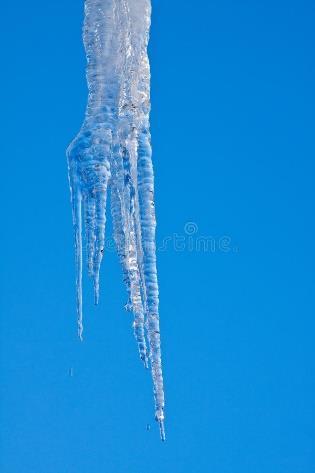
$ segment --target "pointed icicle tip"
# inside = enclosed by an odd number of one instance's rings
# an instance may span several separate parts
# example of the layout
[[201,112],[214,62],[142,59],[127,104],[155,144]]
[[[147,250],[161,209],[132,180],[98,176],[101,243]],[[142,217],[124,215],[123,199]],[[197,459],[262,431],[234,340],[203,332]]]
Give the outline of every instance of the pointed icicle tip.
[[97,305],[99,304],[99,294],[100,290],[99,283],[99,277],[98,275],[94,275],[94,304]]
[[159,424],[160,433],[160,437],[163,443],[164,442],[166,441],[165,428],[164,424],[164,420],[158,420]]
[[99,304],[99,289],[96,289],[95,287],[94,292],[94,304],[97,305]]

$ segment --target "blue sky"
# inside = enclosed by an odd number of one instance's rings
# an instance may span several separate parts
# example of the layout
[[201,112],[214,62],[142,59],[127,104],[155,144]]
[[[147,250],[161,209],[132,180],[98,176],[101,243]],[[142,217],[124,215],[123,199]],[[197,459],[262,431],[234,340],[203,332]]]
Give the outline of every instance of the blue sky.
[[76,338],[73,241],[65,149],[80,127],[86,102],[85,61],[81,38],[83,4],[74,0],[47,2],[18,0],[2,6],[2,85],[1,89],[2,171],[2,199],[0,333],[0,465],[2,473],[169,473],[311,473],[315,471],[314,432],[314,128],[314,3],[310,1],[178,1],[154,0],[150,53],[152,72],[152,133],[156,182],[157,232],[162,342],[166,393],[167,443],[161,444],[153,417],[151,380],[140,364],[128,314],[123,309],[126,298],[117,257],[110,249],[103,262],[100,306],[94,309],[89,281],[85,281],[85,340],[81,344]]

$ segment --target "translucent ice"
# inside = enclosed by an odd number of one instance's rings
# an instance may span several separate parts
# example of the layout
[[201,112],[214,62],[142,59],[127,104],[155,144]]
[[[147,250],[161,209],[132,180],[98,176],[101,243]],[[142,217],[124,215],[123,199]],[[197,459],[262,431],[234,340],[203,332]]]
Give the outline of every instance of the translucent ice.
[[84,226],[86,244],[88,273],[93,280],[95,303],[99,300],[99,277],[101,261],[104,253],[107,191],[111,193],[111,212],[116,245],[128,294],[126,308],[134,314],[133,326],[140,356],[146,368],[150,362],[153,381],[155,404],[155,418],[159,422],[161,438],[165,440],[164,423],[164,394],[161,361],[155,238],[154,182],[149,124],[150,102],[150,70],[147,52],[151,13],[150,0],[86,0],[83,37],[87,60],[88,99],[84,121],[78,134],[68,147],[67,153],[75,239],[76,271],[76,288],[78,332],[81,339],[83,331],[82,300],[82,235]]

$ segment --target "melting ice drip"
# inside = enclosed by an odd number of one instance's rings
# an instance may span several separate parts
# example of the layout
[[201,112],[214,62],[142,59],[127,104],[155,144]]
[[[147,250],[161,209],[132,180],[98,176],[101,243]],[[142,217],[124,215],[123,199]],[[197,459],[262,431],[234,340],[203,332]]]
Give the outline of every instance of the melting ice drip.
[[83,37],[87,58],[88,101],[84,121],[78,134],[67,149],[75,238],[76,268],[76,287],[78,330],[81,339],[83,330],[82,319],[82,229],[84,225],[86,240],[88,273],[93,280],[96,305],[99,298],[99,273],[104,250],[107,188],[111,193],[111,211],[116,245],[123,271],[123,276],[128,292],[128,301],[126,308],[134,314],[133,326],[140,356],[147,368],[151,364],[155,403],[155,417],[159,424],[161,437],[165,440],[164,423],[164,396],[161,360],[155,241],[154,179],[152,166],[149,124],[150,100],[150,72],[147,50],[151,12],[151,0],[85,0],[85,14]]

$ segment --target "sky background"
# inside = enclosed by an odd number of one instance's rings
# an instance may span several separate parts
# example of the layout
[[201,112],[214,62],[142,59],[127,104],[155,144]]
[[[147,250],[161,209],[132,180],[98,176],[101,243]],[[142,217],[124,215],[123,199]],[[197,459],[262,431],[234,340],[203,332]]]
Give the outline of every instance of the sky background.
[[81,37],[83,1],[17,1],[2,4],[0,36],[2,46],[1,109],[2,157],[1,210],[0,389],[0,469],[2,473],[307,473],[315,472],[314,375],[314,117],[314,31],[315,9],[313,1],[154,0],[150,52],[152,72],[152,135],[155,172],[161,327],[166,399],[167,443],[161,443],[154,418],[151,378],[140,363],[131,327],[131,315],[123,310],[126,297],[117,256],[110,247],[103,262],[100,307],[94,308],[91,286],[85,278],[84,290],[85,340],[81,344],[76,335],[73,237],[65,149],[80,127],[86,103],[85,60]]

